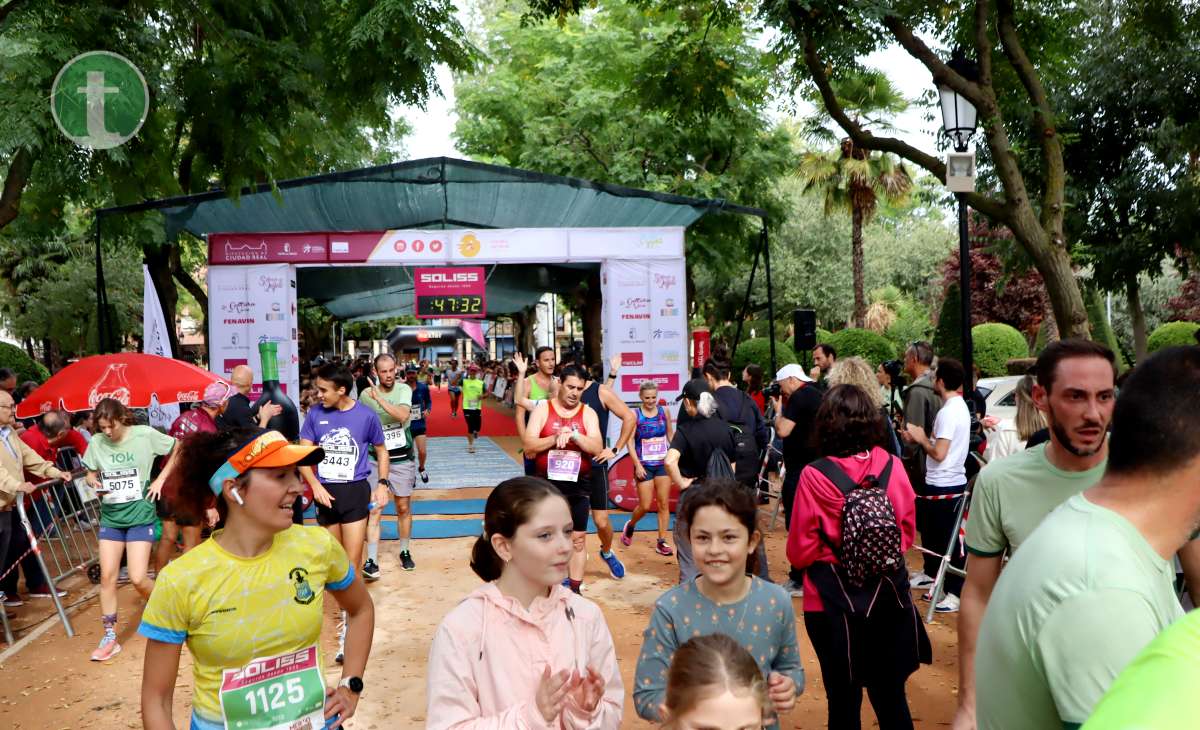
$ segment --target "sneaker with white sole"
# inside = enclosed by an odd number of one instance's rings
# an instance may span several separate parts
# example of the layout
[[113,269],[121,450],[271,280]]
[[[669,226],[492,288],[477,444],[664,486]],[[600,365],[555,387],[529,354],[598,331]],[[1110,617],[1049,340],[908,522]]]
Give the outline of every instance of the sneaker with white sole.
[[674,555],[674,551],[668,542],[664,539],[659,538],[656,543],[655,552],[661,555],[669,557]]
[[616,555],[614,551],[609,551],[607,555],[601,550],[600,555],[601,559],[605,562],[613,578],[619,580],[625,578],[626,570],[624,565]]
[[[52,597],[51,590],[48,586],[44,586],[37,589],[30,590],[28,594],[30,598],[47,599]],[[60,589],[56,591],[57,597],[62,598],[67,596],[67,592]]]
[[362,572],[365,581],[372,582],[379,580],[381,574],[380,569],[375,560],[367,559],[363,566]]
[[622,544],[627,547],[631,546],[633,539],[635,526],[632,520],[629,520],[622,530],[622,534],[620,539]]
[[103,662],[112,658],[122,650],[121,646],[117,641],[116,633],[110,630],[105,632],[97,648],[90,657],[91,661],[99,662]]
[[429,476],[426,470],[422,468],[419,472],[420,477],[423,483],[429,483]]
[[802,583],[797,583],[790,579],[782,586],[788,593],[791,597],[802,598],[804,594],[804,591]]
[[910,587],[914,589],[921,588],[925,588],[932,585],[934,583],[934,579],[923,572],[919,571],[914,573],[910,573]]
[[942,600],[935,605],[935,613],[951,613],[958,612],[960,608],[960,601],[959,597],[951,593],[947,593]]
[[415,563],[412,558],[409,550],[405,550],[400,552],[399,558],[403,569],[407,571],[411,571],[415,570]]
[[17,594],[10,597],[0,592],[0,598],[4,607],[11,608],[19,607],[24,605],[24,602]]

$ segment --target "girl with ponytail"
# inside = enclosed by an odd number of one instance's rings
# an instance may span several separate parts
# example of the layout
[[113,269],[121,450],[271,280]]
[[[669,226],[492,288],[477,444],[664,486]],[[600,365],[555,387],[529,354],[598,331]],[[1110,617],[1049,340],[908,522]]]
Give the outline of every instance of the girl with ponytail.
[[567,501],[550,482],[536,477],[520,477],[505,481],[494,489],[486,502],[483,533],[472,548],[471,567],[485,582],[442,620],[433,639],[427,674],[427,729],[443,728],[560,727],[614,730],[620,726],[624,695],[611,635],[598,606],[562,586],[573,550],[573,524]]

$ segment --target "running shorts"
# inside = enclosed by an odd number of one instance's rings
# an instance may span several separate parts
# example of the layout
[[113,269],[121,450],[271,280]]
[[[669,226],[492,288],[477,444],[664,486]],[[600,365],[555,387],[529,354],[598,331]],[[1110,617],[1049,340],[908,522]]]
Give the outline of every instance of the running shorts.
[[481,430],[482,414],[481,410],[464,410],[463,413],[468,433],[478,434]]
[[646,474],[646,479],[641,481],[648,481],[660,477],[667,477],[668,475],[665,469],[665,465],[660,463],[656,465],[643,464]]
[[608,477],[608,465],[593,463],[590,470],[589,479],[591,484],[590,499],[590,509],[595,510],[605,510],[609,509],[608,488],[609,484]]
[[591,509],[591,482],[585,479],[578,482],[570,482],[554,480],[549,480],[563,495],[567,500],[574,525],[574,532],[586,532]]
[[409,428],[414,439],[417,437],[426,435],[426,422],[423,418],[420,422],[411,422]]
[[135,542],[146,542],[151,543],[155,542],[155,523],[125,528],[117,528],[101,526],[98,537],[103,540],[126,543]]
[[390,484],[389,490],[394,497],[411,497],[415,486],[417,475],[416,462],[410,459],[391,461],[389,465],[388,479]]
[[366,519],[369,515],[369,507],[372,489],[367,479],[343,483],[329,483],[324,485],[325,489],[335,498],[330,508],[317,503],[317,523],[323,526],[352,523]]

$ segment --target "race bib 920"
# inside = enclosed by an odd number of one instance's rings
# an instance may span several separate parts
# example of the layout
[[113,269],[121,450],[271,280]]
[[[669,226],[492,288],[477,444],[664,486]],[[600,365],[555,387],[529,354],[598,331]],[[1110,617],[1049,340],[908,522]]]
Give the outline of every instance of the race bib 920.
[[547,459],[547,478],[551,480],[577,482],[582,462],[581,453],[577,451],[553,449],[549,451]]

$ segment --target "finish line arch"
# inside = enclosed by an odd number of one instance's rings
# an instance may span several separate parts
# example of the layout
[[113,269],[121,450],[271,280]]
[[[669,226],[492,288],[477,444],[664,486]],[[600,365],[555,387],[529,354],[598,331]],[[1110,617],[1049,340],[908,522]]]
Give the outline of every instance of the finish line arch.
[[[604,361],[620,354],[622,375],[614,387],[625,401],[636,401],[640,385],[648,379],[657,383],[662,396],[673,401],[686,381],[689,366],[684,244],[684,226],[631,228],[412,229],[348,232],[208,233],[209,357],[212,370],[228,375],[239,364],[248,364],[259,377],[263,371],[257,344],[267,341],[277,341],[281,381],[291,394],[299,391],[299,365],[297,307],[297,270],[310,267],[388,267],[598,263],[601,268],[602,323],[601,334]],[[412,293],[394,292],[395,310],[412,303]]]

